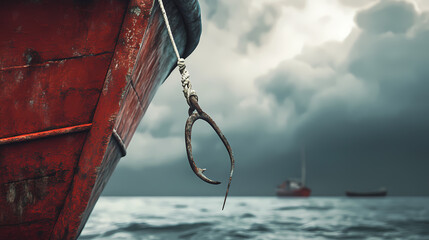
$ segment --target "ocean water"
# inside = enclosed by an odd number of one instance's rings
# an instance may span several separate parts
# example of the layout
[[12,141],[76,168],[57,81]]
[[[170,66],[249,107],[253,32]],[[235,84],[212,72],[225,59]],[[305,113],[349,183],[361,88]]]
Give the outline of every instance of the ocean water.
[[336,197],[311,197],[307,199],[278,198],[274,197],[232,197],[228,198],[224,211],[221,211],[223,197],[101,197],[98,202],[79,239],[165,239],[169,240],[180,239],[195,239],[199,240],[212,239],[351,239],[429,239],[429,198],[417,197],[356,198]]

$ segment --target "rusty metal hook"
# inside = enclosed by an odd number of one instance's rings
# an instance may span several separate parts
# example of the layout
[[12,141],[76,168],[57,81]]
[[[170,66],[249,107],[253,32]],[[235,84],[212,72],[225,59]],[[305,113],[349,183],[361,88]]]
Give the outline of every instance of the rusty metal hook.
[[[214,130],[217,134],[223,143],[227,150],[230,158],[231,165],[229,181],[226,192],[222,208],[223,211],[225,205],[226,199],[228,195],[234,169],[234,157],[230,146],[226,138],[211,117],[202,110],[198,103],[197,97],[193,95],[189,99],[190,104],[190,108],[188,112],[189,116],[186,122],[185,129],[185,140],[188,160],[192,169],[197,176],[204,181],[211,184],[219,184],[222,182],[211,180],[202,173],[207,169],[202,169],[197,167],[194,160],[192,152],[191,138],[192,128],[194,123],[199,119],[206,121]],[[195,113],[194,110],[198,110]]]

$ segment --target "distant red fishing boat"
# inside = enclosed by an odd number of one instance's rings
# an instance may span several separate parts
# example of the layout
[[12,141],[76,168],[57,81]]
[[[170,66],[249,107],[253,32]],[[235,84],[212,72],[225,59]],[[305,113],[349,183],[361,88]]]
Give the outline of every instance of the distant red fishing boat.
[[306,186],[306,165],[305,150],[303,149],[301,153],[301,180],[288,179],[278,186],[276,193],[278,197],[309,197],[311,193],[311,189]]
[[[173,51],[158,3],[152,0],[39,0],[6,0],[0,2],[0,201],[0,239],[76,239],[83,228],[97,200],[120,158],[126,154],[126,149],[138,125],[157,89],[175,67],[177,60]],[[164,0],[165,5],[181,56],[186,57],[194,50],[199,41],[201,30],[200,12],[197,0]]]
[[303,186],[301,182],[294,180],[287,180],[281,184],[278,188],[276,194],[277,192],[277,196],[282,197],[309,197],[311,193],[311,190],[307,187]]

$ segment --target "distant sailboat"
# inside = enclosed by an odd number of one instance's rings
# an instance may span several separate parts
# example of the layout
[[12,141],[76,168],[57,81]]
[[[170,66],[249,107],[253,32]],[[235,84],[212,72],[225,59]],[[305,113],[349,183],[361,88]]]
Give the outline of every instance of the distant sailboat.
[[289,179],[285,181],[280,185],[278,187],[276,192],[277,196],[282,197],[306,197],[310,196],[311,192],[311,189],[306,186],[306,162],[305,149],[303,148],[301,152],[301,181],[297,180]]

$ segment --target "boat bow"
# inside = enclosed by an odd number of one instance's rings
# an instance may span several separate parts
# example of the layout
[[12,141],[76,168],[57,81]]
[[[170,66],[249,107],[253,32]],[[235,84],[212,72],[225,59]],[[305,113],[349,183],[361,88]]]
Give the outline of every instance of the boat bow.
[[[120,158],[124,155],[134,133],[157,89],[177,65],[157,2],[151,0],[109,1],[105,0],[85,1],[13,1],[0,2],[0,22],[6,24],[0,24],[0,113],[3,117],[0,126],[0,239],[74,239],[78,237],[103,189]],[[181,54],[187,57],[198,44],[201,31],[200,11],[197,0],[165,0],[166,9],[169,14]],[[76,128],[80,131],[68,131]]]

